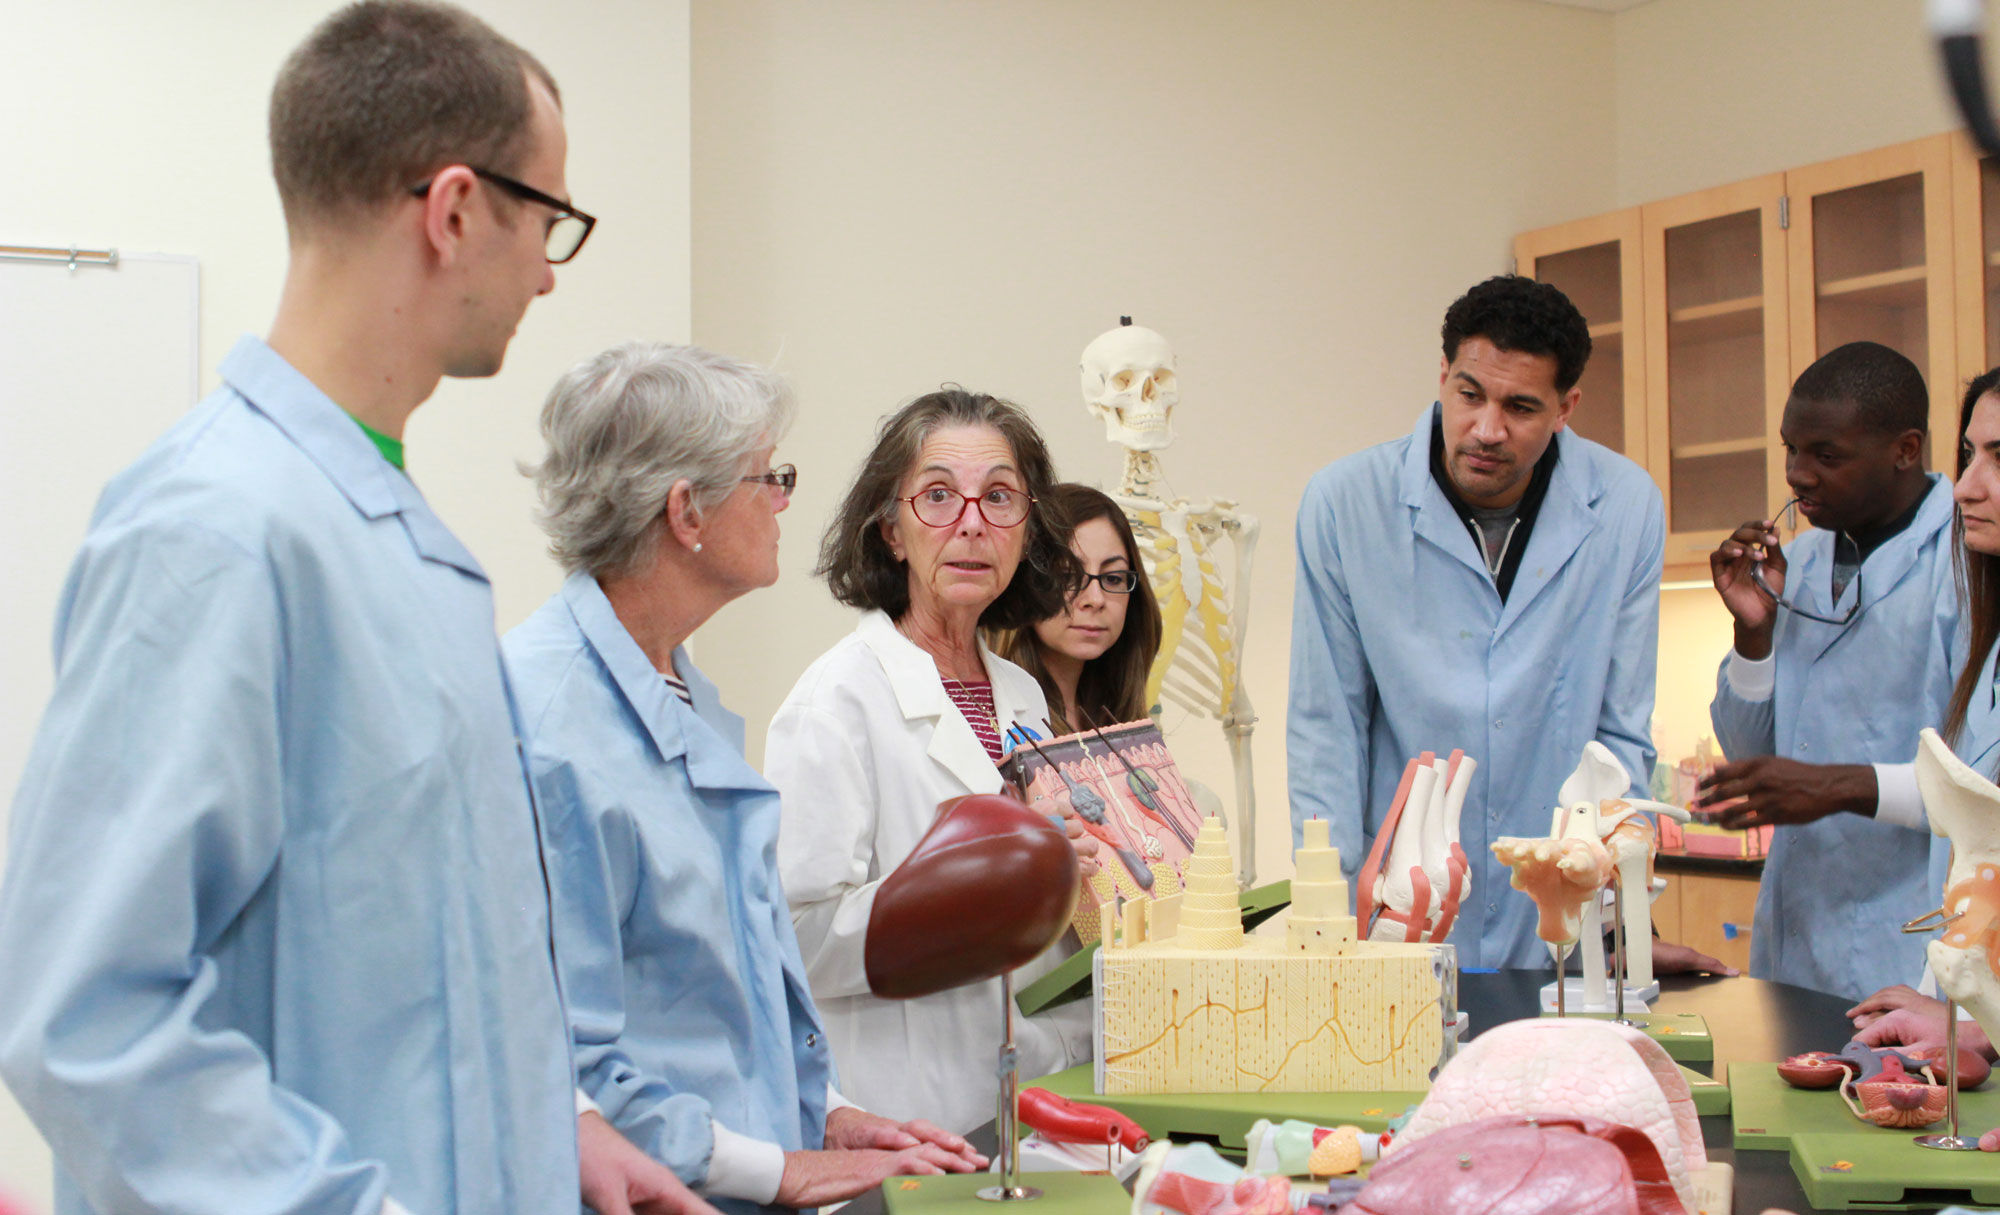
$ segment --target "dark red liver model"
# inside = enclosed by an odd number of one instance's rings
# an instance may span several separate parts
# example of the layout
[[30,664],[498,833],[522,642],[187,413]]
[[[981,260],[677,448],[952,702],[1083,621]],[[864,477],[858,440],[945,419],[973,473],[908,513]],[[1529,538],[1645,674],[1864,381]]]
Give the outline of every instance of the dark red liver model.
[[1032,960],[1056,940],[1068,926],[1077,895],[1079,874],[1073,846],[1050,822],[1015,799],[999,795],[969,795],[942,803],[938,820],[880,887],[873,902],[864,950],[865,971],[873,994],[889,998],[914,998],[992,978]]

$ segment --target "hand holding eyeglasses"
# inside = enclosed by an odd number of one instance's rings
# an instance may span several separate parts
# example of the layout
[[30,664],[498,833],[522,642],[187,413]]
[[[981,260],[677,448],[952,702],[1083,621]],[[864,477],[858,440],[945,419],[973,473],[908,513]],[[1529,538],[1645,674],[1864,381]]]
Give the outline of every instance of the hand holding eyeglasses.
[[1725,539],[1710,556],[1712,583],[1736,623],[1736,650],[1749,660],[1768,657],[1778,608],[1777,601],[1783,594],[1787,566],[1774,519],[1746,521]]

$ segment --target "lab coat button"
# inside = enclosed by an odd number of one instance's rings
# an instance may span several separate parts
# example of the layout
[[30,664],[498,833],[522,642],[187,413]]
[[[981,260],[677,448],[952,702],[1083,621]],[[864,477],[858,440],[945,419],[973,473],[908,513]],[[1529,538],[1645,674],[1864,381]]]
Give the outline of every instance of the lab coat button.
[[805,1043],[808,1048],[813,1048],[817,1046],[818,1042],[818,1037],[816,1032],[809,1032],[806,1036]]
[[1493,729],[1497,731],[1504,729],[1504,719],[1496,719],[1493,723]]

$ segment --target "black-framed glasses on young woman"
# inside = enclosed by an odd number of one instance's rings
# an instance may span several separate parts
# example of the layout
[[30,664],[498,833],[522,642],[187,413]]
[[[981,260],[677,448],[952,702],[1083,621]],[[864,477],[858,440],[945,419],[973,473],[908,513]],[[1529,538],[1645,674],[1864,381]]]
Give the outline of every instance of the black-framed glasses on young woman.
[[796,468],[793,464],[786,463],[761,474],[741,477],[741,482],[761,484],[771,489],[782,498],[789,498],[796,488],[798,476]]
[[[1854,599],[1845,613],[1837,616],[1824,615],[1800,606],[1793,601],[1782,596],[1770,586],[1764,576],[1764,562],[1760,559],[1752,564],[1750,576],[1755,586],[1777,606],[1807,620],[1837,626],[1846,625],[1858,615],[1862,602],[1861,571],[1857,568],[1853,577]],[[1786,503],[1773,517],[1773,526],[1797,530],[1797,505],[1799,500],[1795,498]]]
[[[1093,574],[1087,573],[1083,575],[1084,583],[1095,580],[1105,593],[1123,595],[1132,593],[1138,589],[1142,575],[1136,570],[1127,568],[1108,570]],[[1083,588],[1079,585],[1079,592]]]
[[932,486],[915,494],[896,499],[909,504],[920,522],[935,528],[955,526],[961,519],[967,507],[974,506],[988,525],[1009,529],[1024,522],[1034,499],[1025,492],[1004,487],[992,488],[975,497],[944,486]]
[[[552,209],[555,213],[548,223],[545,233],[545,257],[550,264],[563,264],[574,258],[587,240],[597,222],[596,218],[563,201],[507,176],[474,166],[467,166],[479,179],[495,186],[519,200],[538,204]],[[433,178],[409,188],[413,197],[427,197]]]

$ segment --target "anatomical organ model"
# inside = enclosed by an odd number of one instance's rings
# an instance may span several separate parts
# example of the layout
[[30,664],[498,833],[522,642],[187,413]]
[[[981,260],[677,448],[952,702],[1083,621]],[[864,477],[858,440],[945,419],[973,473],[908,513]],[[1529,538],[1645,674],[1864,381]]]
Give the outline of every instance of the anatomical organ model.
[[1469,867],[1458,836],[1460,816],[1477,762],[1455,750],[1444,760],[1427,751],[1408,763],[1388,813],[1360,873],[1357,904],[1365,918],[1364,936],[1375,941],[1440,942],[1446,940],[1469,885]]
[[[1253,885],[1255,869],[1255,802],[1250,740],[1256,717],[1241,677],[1249,607],[1249,586],[1260,523],[1229,500],[1173,498],[1155,454],[1173,443],[1172,414],[1180,398],[1173,351],[1160,333],[1124,322],[1093,340],[1081,354],[1082,393],[1091,412],[1104,420],[1107,438],[1125,449],[1124,471],[1113,496],[1129,519],[1163,617],[1162,643],[1147,684],[1147,705],[1158,707],[1163,699],[1220,722],[1231,756],[1237,788],[1233,825],[1238,837],[1238,882]],[[1226,582],[1216,562],[1218,546],[1227,541],[1234,553],[1233,578]]]
[[1932,729],[1922,732],[1915,770],[1932,831],[1951,840],[1952,854],[1940,911],[1944,932],[1927,946],[1928,960],[1941,990],[1972,1015],[1992,1041],[2000,1041],[2000,915],[2000,790],[1956,757]]
[[1657,994],[1651,967],[1651,900],[1655,892],[1656,831],[1641,811],[1650,811],[1686,821],[1689,812],[1663,803],[1625,799],[1631,779],[1608,749],[1596,741],[1587,743],[1578,767],[1561,787],[1549,838],[1502,837],[1491,845],[1495,856],[1514,871],[1512,886],[1529,894],[1540,912],[1538,934],[1561,959],[1573,943],[1581,950],[1583,1008],[1610,1008],[1603,940],[1603,890],[1613,885],[1618,895],[1613,907],[1627,942],[1627,993],[1632,1000],[1646,1000]]

